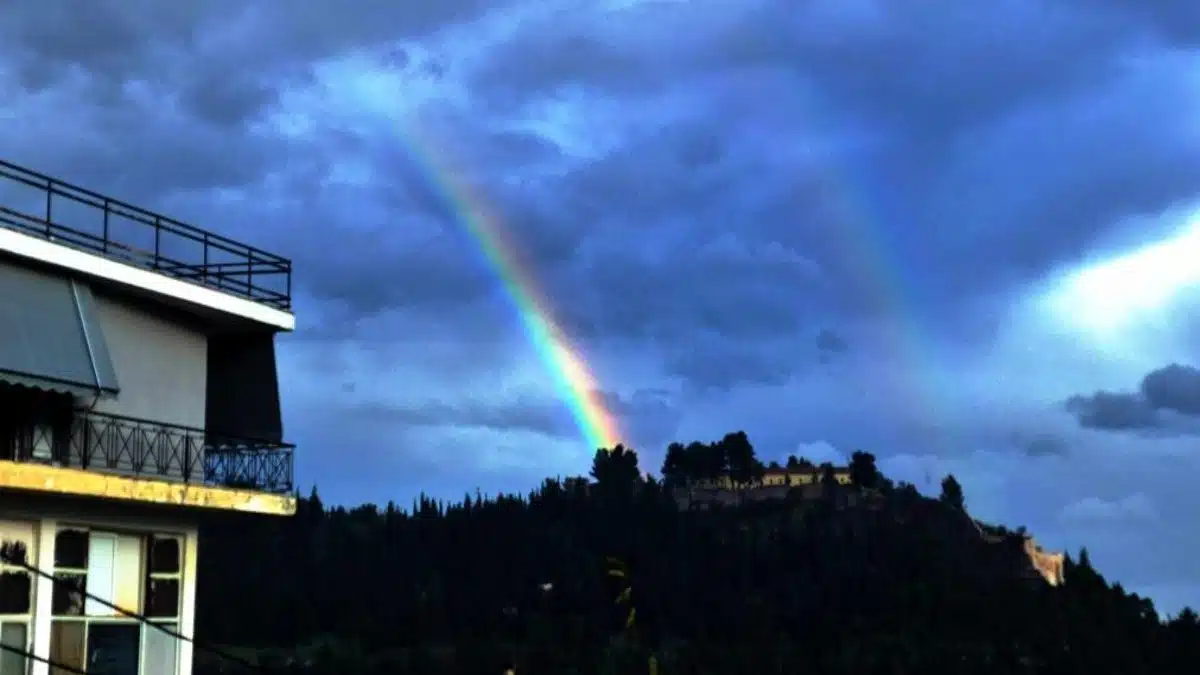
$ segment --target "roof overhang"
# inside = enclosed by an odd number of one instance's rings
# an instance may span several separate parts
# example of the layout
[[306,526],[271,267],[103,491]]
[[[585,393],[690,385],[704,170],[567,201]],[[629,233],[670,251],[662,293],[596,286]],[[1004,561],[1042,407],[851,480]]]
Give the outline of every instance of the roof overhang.
[[294,314],[258,302],[99,256],[65,245],[31,236],[11,229],[0,227],[0,251],[46,264],[68,269],[101,280],[166,297],[193,307],[220,312],[284,331],[292,331],[296,327]]

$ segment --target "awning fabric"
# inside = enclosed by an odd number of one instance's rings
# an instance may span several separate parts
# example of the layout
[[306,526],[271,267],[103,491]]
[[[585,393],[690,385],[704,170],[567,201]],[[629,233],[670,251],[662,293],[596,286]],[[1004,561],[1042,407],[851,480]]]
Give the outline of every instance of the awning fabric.
[[97,319],[91,290],[86,284],[64,276],[53,275],[0,260],[0,381],[79,395],[115,395],[119,390],[116,376],[102,330]]

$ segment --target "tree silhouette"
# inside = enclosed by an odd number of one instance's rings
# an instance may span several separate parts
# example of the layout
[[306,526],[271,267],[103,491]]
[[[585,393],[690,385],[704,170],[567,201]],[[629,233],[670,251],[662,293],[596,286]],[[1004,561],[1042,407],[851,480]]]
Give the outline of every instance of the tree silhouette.
[[734,484],[745,485],[753,481],[756,477],[757,461],[755,451],[746,434],[741,431],[726,435],[719,443],[725,462],[729,477]]
[[941,482],[941,491],[939,497],[940,501],[954,509],[965,512],[965,497],[961,486],[952,474],[948,474]]
[[688,480],[694,477],[692,469],[688,463],[688,457],[685,447],[679,443],[672,443],[668,446],[660,473],[665,484],[669,487],[679,487],[685,485]]
[[855,451],[851,457],[849,468],[850,479],[852,484],[860,488],[875,489],[879,487],[881,476],[876,466],[876,458],[870,453],[862,451]]
[[[670,488],[710,474],[745,476],[736,432],[714,443],[691,443],[667,450],[662,483],[639,476],[638,454],[622,445],[594,455],[591,476],[547,479],[527,495],[469,495],[455,504],[419,495],[409,509],[329,506],[313,491],[290,520],[238,516],[205,524],[198,564],[197,633],[206,642],[241,647],[278,675],[442,675],[503,673],[647,673],[651,663],[662,675],[941,673],[1191,673],[1200,661],[1200,619],[1189,609],[1164,622],[1149,601],[1103,579],[1085,550],[1064,563],[1066,584],[1051,588],[1030,572],[1022,535],[982,523],[992,538],[962,524],[965,499],[954,476],[946,476],[939,499],[926,498],[909,483],[875,493],[871,500],[844,500],[838,510],[800,489],[789,498],[681,511]],[[819,478],[830,495],[865,490],[872,481],[863,456],[849,486],[837,488],[834,466],[822,465]],[[196,675],[240,672],[197,655]],[[22,593],[0,569],[0,599]],[[804,459],[786,462],[798,470]]]

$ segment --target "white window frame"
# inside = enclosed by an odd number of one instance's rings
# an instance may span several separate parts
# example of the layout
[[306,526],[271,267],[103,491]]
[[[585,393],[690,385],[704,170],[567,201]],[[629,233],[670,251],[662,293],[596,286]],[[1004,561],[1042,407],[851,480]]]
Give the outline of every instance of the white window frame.
[[[147,634],[153,631],[162,632],[150,624],[169,628],[176,634],[181,634],[182,624],[184,588],[184,571],[186,564],[186,547],[187,539],[184,535],[169,533],[150,533],[146,538],[144,566],[146,570],[146,581],[143,591],[143,613],[148,620],[143,626],[141,640],[141,658],[140,669],[145,667],[146,657]],[[147,599],[151,583],[156,580],[176,580],[177,595],[176,602],[176,615],[169,617],[152,617],[148,615]],[[178,554],[176,572],[152,572],[152,552],[154,539],[170,539],[176,542]],[[181,668],[180,649],[180,640],[175,637],[175,672],[179,673]],[[155,675],[145,673],[142,675]]]
[[[0,574],[12,572],[29,574],[31,580],[29,595],[28,611],[23,614],[0,614],[0,628],[8,624],[22,624],[25,628],[25,639],[24,650],[32,651],[33,614],[35,610],[37,598],[36,591],[37,585],[35,575],[27,569],[16,565],[7,564],[0,560]],[[34,564],[35,556],[35,546],[38,532],[36,524],[31,524],[31,540],[19,542],[25,545],[27,564]],[[32,660],[25,656],[25,673],[17,673],[13,675],[25,675],[31,668]],[[0,675],[11,675],[8,673],[0,673]]]
[[[134,535],[142,540],[140,573],[143,580],[135,613],[145,616],[150,581],[156,579],[176,579],[179,596],[176,601],[177,613],[175,617],[147,617],[146,623],[120,614],[109,616],[87,615],[88,598],[84,597],[84,613],[80,615],[51,615],[51,625],[57,622],[83,624],[83,641],[86,659],[89,627],[94,624],[135,624],[139,626],[138,665],[139,675],[160,675],[156,673],[146,673],[146,657],[147,633],[151,631],[162,632],[150,623],[162,626],[172,626],[175,633],[181,633],[183,606],[183,587],[187,538],[183,533],[139,530],[135,531],[91,525],[61,523],[54,532],[54,537],[67,530],[79,531],[88,534],[89,547],[92,533],[109,536]],[[151,573],[152,542],[154,538],[175,540],[178,546],[179,558],[179,569],[173,573]],[[54,566],[50,573],[55,574],[59,572],[82,575],[85,579],[84,591],[88,592],[86,581],[89,569]],[[179,642],[176,638],[175,673],[181,672]]]

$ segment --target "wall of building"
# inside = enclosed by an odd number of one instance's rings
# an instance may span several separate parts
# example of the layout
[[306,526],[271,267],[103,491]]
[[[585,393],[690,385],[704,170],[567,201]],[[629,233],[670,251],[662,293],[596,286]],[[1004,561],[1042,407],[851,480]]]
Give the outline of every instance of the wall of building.
[[[706,479],[693,482],[693,487],[708,489],[718,489],[731,490],[739,488],[752,491],[765,488],[782,486],[799,487],[810,485],[819,484],[823,475],[821,470],[788,472],[779,472],[771,470],[765,473],[759,482],[746,485],[735,485],[731,478],[727,476],[721,476],[715,479]],[[839,485],[849,485],[851,481],[849,471],[845,469],[836,469],[834,476]]]
[[197,428],[205,428],[208,346],[206,336],[195,328],[173,320],[166,314],[155,314],[140,305],[96,289],[96,310],[110,352],[120,391],[116,398],[100,401],[95,411]]

